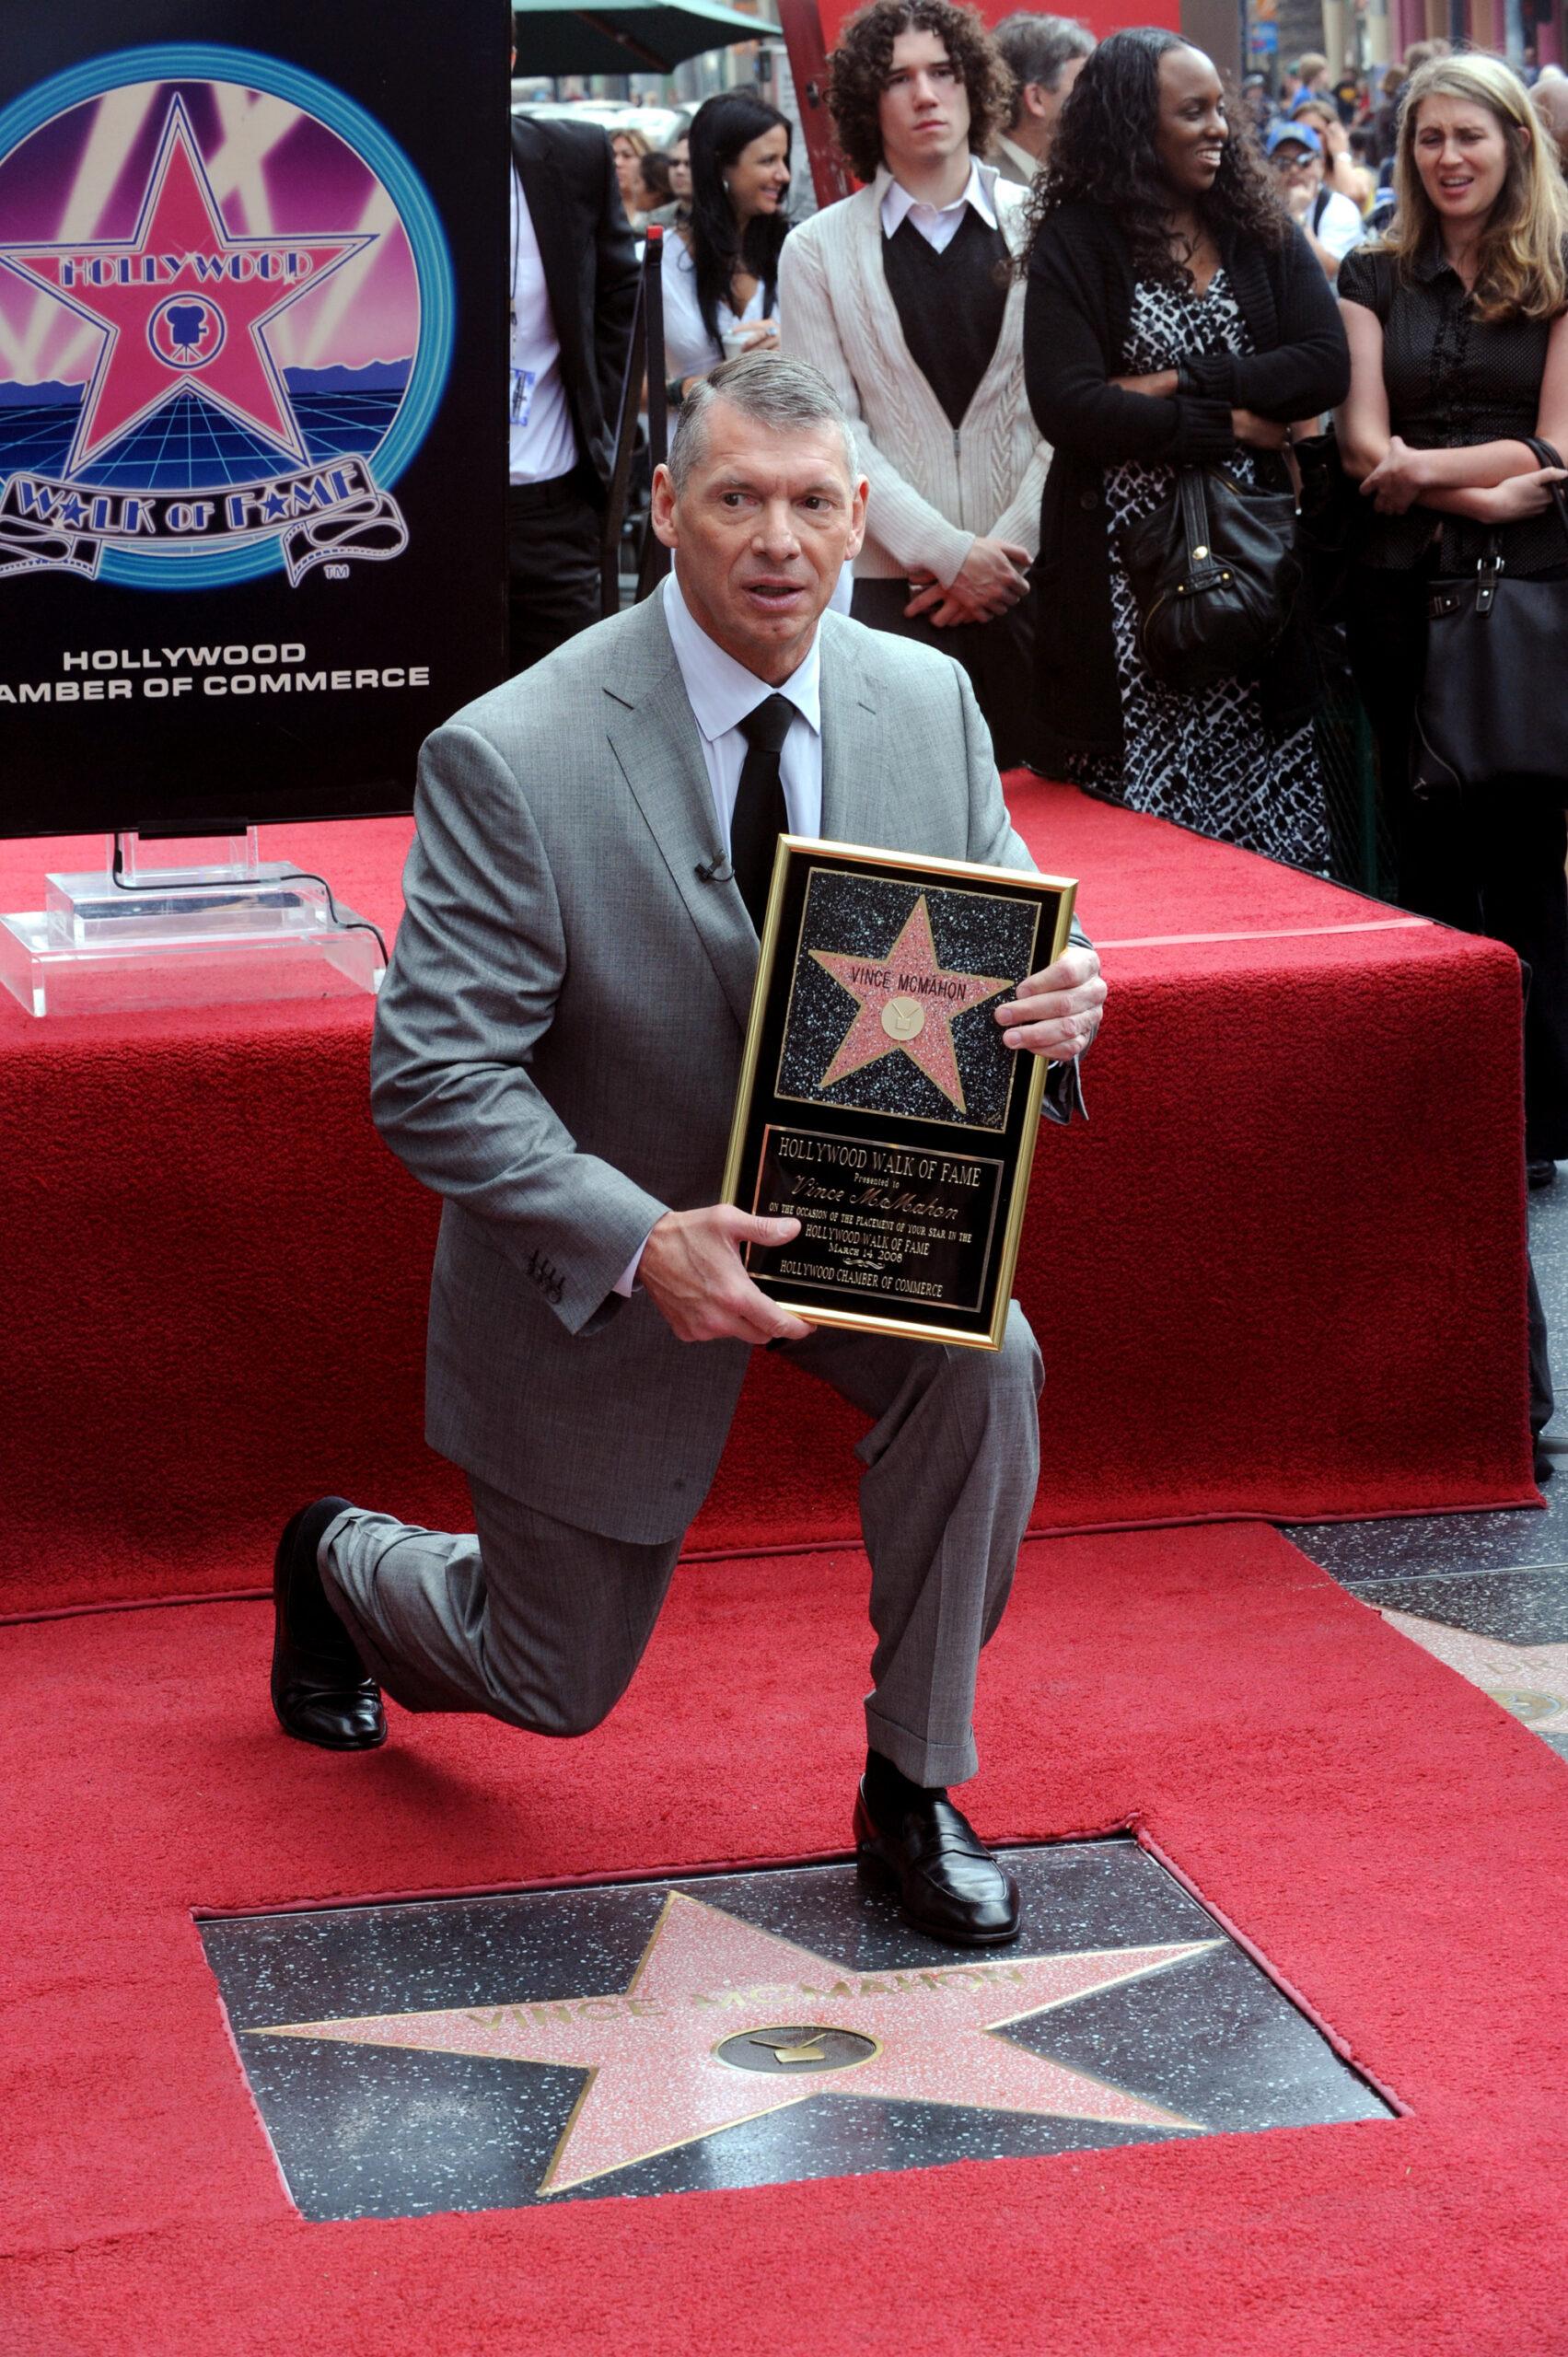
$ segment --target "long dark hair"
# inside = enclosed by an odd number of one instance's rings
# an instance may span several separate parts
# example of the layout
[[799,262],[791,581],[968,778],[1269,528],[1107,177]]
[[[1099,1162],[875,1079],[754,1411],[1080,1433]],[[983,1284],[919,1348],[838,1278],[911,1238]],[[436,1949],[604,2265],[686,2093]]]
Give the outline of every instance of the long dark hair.
[[791,127],[787,117],[750,94],[739,91],[712,96],[698,108],[688,134],[692,194],[690,230],[699,309],[707,332],[716,344],[720,339],[717,313],[719,303],[729,301],[734,273],[742,267],[763,284],[771,310],[781,248],[790,225],[782,206],[772,215],[752,216],[742,230],[724,185],[723,173],[751,143],[782,126],[786,134],[786,160]]
[[[1086,199],[1111,212],[1131,244],[1135,275],[1141,281],[1180,287],[1191,284],[1188,271],[1172,256],[1167,223],[1172,199],[1159,165],[1156,141],[1159,105],[1159,64],[1164,54],[1193,44],[1161,28],[1135,28],[1112,33],[1086,61],[1059,119],[1048,168],[1038,180],[1031,202],[1028,243],[1030,248],[1044,224],[1063,204]],[[1212,230],[1229,225],[1271,248],[1286,242],[1288,218],[1251,141],[1241,128],[1240,109],[1227,104],[1233,125],[1213,187],[1197,200],[1197,211]]]

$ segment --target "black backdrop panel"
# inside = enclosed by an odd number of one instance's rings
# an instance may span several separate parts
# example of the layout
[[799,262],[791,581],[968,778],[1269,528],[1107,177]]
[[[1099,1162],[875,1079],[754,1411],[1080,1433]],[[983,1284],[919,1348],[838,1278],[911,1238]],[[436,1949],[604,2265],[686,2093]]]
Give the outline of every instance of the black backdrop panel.
[[417,0],[394,10],[374,0],[8,0],[0,46],[0,835],[119,829],[212,831],[232,822],[391,812],[411,807],[415,751],[428,730],[505,674],[505,303],[508,11],[504,0]]

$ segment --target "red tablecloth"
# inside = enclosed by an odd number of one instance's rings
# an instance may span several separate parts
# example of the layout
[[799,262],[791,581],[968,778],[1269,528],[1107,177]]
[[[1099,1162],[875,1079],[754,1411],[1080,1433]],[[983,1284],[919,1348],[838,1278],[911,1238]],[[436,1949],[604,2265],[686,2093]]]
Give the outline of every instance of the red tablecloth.
[[[1042,1137],[1016,1287],[1047,1357],[1041,1527],[1257,1513],[1288,1519],[1520,1504],[1532,1498],[1526,1413],[1518,974],[1513,955],[1060,786],[1010,780],[1015,814],[1042,868],[1081,877],[1080,912],[1101,946],[1113,996],[1086,1074],[1091,1123]],[[327,1489],[433,1524],[466,1520],[462,1480],[420,1440],[424,1307],[436,1207],[378,1144],[366,1109],[368,999],[36,1021],[0,993],[0,1424],[6,1531],[0,1611],[259,1585],[285,1515]],[[759,1360],[693,1548],[807,1542],[854,1528],[853,1417],[776,1360]],[[324,872],[357,911],[394,925],[406,821],[272,830],[268,848]],[[91,865],[98,843],[0,845],[0,907],[35,907],[45,867]]]

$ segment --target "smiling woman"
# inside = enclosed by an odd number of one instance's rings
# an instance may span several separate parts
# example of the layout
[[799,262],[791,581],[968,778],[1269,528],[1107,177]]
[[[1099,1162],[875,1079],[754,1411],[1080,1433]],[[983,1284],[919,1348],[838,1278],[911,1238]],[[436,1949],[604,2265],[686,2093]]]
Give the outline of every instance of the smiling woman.
[[1281,453],[1292,424],[1311,418],[1343,396],[1345,342],[1331,293],[1301,232],[1288,221],[1249,144],[1234,140],[1213,63],[1172,34],[1146,29],[1114,34],[1086,63],[1062,115],[1049,168],[1036,187],[1024,341],[1027,384],[1035,419],[1055,453],[1042,498],[1037,639],[1040,728],[1052,768],[1111,797],[1302,866],[1322,870],[1329,852],[1322,790],[1311,725],[1315,676],[1307,616],[1297,609],[1268,657],[1192,690],[1155,678],[1145,659],[1123,539],[1172,499],[1180,470],[1214,467],[1243,491],[1287,488]]
[[699,108],[689,134],[691,205],[686,225],[674,225],[665,238],[662,266],[668,372],[685,387],[743,350],[777,351],[778,332],[774,313],[781,250],[789,226],[785,207],[791,174],[789,122],[783,114],[749,92],[731,92],[710,98]]

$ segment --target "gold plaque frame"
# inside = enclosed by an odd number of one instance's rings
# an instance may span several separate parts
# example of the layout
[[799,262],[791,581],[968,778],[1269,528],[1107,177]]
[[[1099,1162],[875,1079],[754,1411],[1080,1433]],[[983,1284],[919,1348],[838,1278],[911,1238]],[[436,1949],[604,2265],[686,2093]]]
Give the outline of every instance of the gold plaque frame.
[[[1045,1059],[1003,1047],[993,1012],[1025,978],[1056,961],[1068,940],[1077,884],[1072,879],[796,836],[779,838],[721,1195],[744,1211],[771,1212],[788,1202],[803,1230],[789,1247],[746,1248],[751,1278],[788,1312],[813,1324],[994,1351],[1001,1347],[1016,1262],[1047,1070]],[[943,964],[937,935],[973,919],[993,949],[983,973]],[[831,952],[809,937],[824,923],[865,938],[879,904],[881,931],[897,935],[875,950],[841,942]],[[894,974],[893,949],[912,937],[923,963],[913,977]],[[844,1035],[824,1062],[819,1054],[830,1002]],[[810,1162],[847,1183],[835,1189],[785,1165]],[[854,1038],[865,1052],[829,1081]],[[939,1272],[930,1279],[899,1273],[909,1260]],[[868,987],[885,1045],[859,993]],[[916,1198],[900,1181],[934,1190]],[[934,1014],[926,1048],[915,1047]],[[832,918],[835,900],[854,916]],[[865,884],[897,888],[867,896]]]

